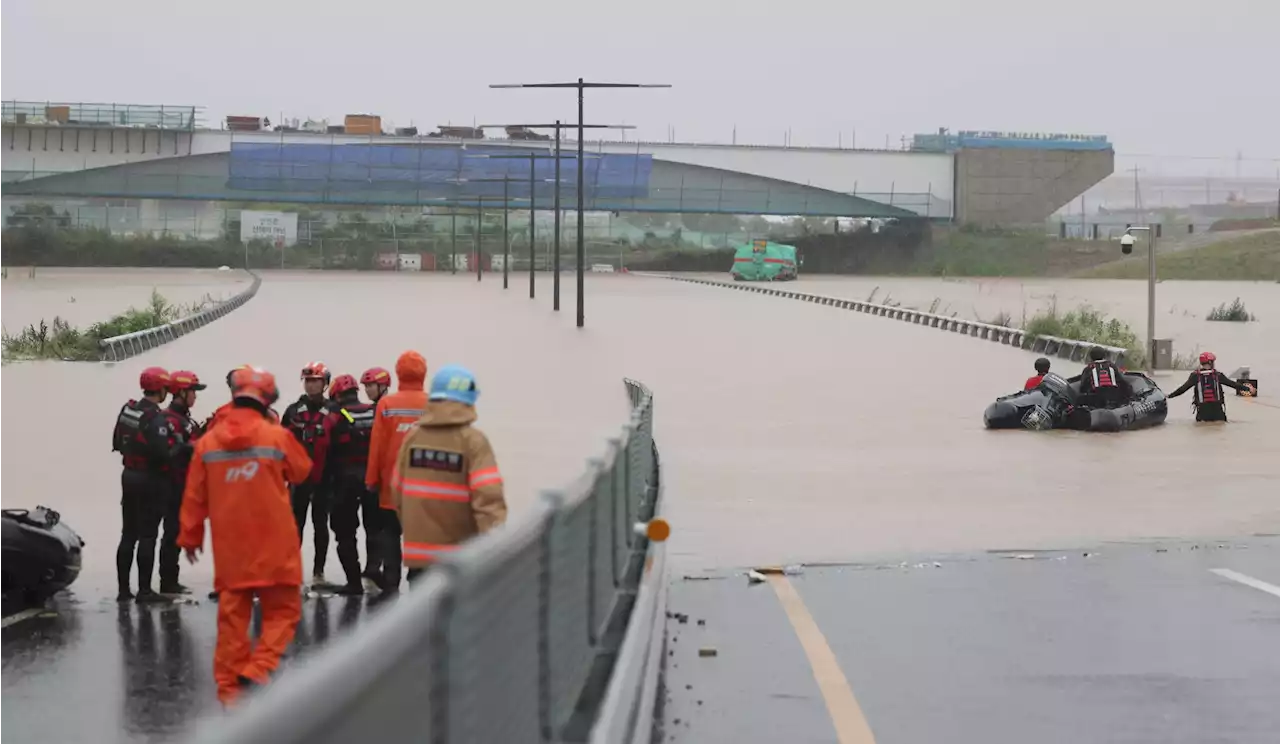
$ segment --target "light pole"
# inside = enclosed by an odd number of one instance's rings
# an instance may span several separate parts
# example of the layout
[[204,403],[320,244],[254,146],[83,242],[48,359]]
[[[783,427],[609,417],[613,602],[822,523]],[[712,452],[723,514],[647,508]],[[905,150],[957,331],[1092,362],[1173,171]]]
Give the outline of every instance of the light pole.
[[529,152],[528,154],[510,155],[500,155],[484,154],[472,156],[477,158],[496,159],[528,160],[530,165],[529,183],[530,191],[529,199],[530,207],[529,246],[529,295],[531,299],[535,298],[535,250],[536,202],[535,194],[537,181],[536,176],[536,161],[555,157],[548,155],[540,155],[535,152]]
[[584,274],[585,252],[584,219],[584,185],[583,154],[585,121],[584,116],[584,92],[586,88],[671,88],[669,84],[643,84],[586,82],[582,77],[575,82],[520,84],[500,84],[490,85],[491,88],[572,88],[578,91],[578,108],[577,217],[577,327],[583,327],[585,318],[584,303]]
[[[503,288],[507,289],[509,285],[509,278],[508,268],[510,259],[509,252],[509,216],[510,200],[509,189],[511,178],[505,175],[501,178],[454,179],[454,183],[503,183],[503,224],[504,246],[503,254],[504,258],[503,265]],[[477,197],[482,209],[485,197],[481,195]]]
[[[563,158],[561,151],[561,130],[572,125],[565,125],[558,120],[551,124],[528,124],[482,125],[478,128],[510,128],[537,129],[550,128],[554,129],[555,184],[554,197],[554,253],[553,276],[553,310],[558,312],[560,308],[561,242],[561,181],[560,163]],[[590,128],[603,129],[635,129],[630,125],[581,124],[580,129]]]
[[1155,349],[1154,345],[1155,333],[1155,304],[1157,271],[1156,256],[1156,249],[1157,231],[1156,226],[1149,225],[1140,227],[1128,227],[1121,239],[1122,252],[1131,252],[1134,241],[1131,231],[1146,231],[1148,236],[1148,293],[1146,349],[1147,353],[1147,373],[1154,373],[1154,367]]

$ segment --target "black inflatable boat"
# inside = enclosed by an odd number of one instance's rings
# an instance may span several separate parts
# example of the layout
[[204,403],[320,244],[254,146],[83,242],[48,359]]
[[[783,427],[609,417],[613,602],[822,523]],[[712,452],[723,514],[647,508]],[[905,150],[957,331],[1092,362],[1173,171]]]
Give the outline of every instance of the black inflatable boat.
[[73,583],[80,573],[84,542],[76,532],[62,522],[57,512],[39,505],[35,510],[3,509],[3,593],[6,605],[12,601],[26,605],[38,605]]
[[1124,372],[1133,390],[1133,398],[1121,405],[1107,406],[1094,395],[1081,395],[1079,391],[1080,376],[1065,379],[1050,372],[1037,388],[1001,397],[986,408],[983,420],[987,428],[1044,430],[1055,428],[1109,432],[1146,428],[1164,423],[1168,413],[1167,396],[1152,379],[1139,372]]

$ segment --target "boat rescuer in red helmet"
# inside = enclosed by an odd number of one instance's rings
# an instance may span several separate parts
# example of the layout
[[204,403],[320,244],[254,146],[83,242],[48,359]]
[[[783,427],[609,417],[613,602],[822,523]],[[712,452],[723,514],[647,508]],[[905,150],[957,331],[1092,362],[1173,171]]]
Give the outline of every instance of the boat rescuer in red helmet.
[[324,434],[316,445],[317,459],[325,463],[324,484],[330,499],[330,523],[333,530],[339,561],[345,574],[346,584],[336,593],[346,595],[361,595],[364,591],[357,547],[357,536],[362,508],[364,508],[366,535],[369,531],[370,501],[376,509],[376,499],[365,486],[365,481],[376,403],[362,403],[359,397],[359,385],[353,375],[336,376],[330,388],[331,410],[324,422]]
[[1186,381],[1179,388],[1168,394],[1169,398],[1177,397],[1193,389],[1195,394],[1193,404],[1196,414],[1196,421],[1206,422],[1213,421],[1228,421],[1225,409],[1225,397],[1223,393],[1223,385],[1248,395],[1256,394],[1256,389],[1246,383],[1239,383],[1216,369],[1216,355],[1211,352],[1204,352],[1199,355],[1199,369],[1192,371]]
[[326,390],[331,381],[331,373],[323,362],[316,361],[304,366],[300,375],[304,388],[304,394],[287,407],[281,419],[281,425],[293,433],[315,463],[315,467],[305,482],[293,486],[293,506],[297,527],[299,544],[302,543],[307,514],[310,508],[315,550],[312,585],[326,585],[324,574],[329,546],[329,498],[323,482],[324,461],[317,458],[316,445],[324,433],[324,421],[329,412]]
[[1132,398],[1132,388],[1128,381],[1114,363],[1107,358],[1106,352],[1103,348],[1096,346],[1089,350],[1089,362],[1082,370],[1079,387],[1081,396],[1095,396],[1108,406],[1118,405]]
[[[174,459],[169,468],[169,473],[172,486],[163,517],[163,535],[160,545],[159,558],[160,594],[187,594],[191,591],[179,582],[180,568],[180,552],[176,545],[179,523],[181,499],[190,462],[191,448],[184,448]],[[190,444],[197,440],[202,433],[201,427],[191,416],[191,410],[196,401],[198,392],[207,388],[195,373],[187,370],[178,370],[170,373],[170,383],[171,403],[164,411],[171,433],[178,442]]]
[[138,572],[137,602],[163,601],[151,584],[155,564],[158,533],[173,486],[169,472],[174,461],[182,457],[190,445],[179,441],[170,427],[161,405],[165,400],[171,381],[168,371],[159,367],[148,367],[141,372],[138,383],[143,392],[142,398],[128,401],[119,411],[113,431],[112,450],[122,454],[121,538],[117,550],[116,561],[119,602],[135,598],[130,585],[131,565],[136,561]]
[[[303,481],[309,474],[313,463],[291,433],[270,421],[267,411],[278,395],[274,377],[267,371],[252,368],[235,370],[232,407],[217,426],[196,442],[181,508],[181,532],[177,543],[193,564],[203,549],[205,519],[211,527],[215,591],[219,596],[214,671],[218,697],[225,707],[233,704],[245,688],[266,684],[293,638],[301,613],[301,558],[287,483]],[[250,634],[256,596],[262,623],[255,643]]]

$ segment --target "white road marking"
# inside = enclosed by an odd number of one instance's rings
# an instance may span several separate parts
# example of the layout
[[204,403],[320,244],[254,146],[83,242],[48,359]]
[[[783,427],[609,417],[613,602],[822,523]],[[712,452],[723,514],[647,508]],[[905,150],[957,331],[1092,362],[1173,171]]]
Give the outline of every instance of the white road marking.
[[1217,568],[1219,569],[1210,569],[1211,573],[1280,598],[1280,586],[1275,585],[1249,576],[1229,569]]
[[44,608],[30,608],[20,612],[4,617],[0,628],[5,628],[29,618],[36,616],[46,611]]

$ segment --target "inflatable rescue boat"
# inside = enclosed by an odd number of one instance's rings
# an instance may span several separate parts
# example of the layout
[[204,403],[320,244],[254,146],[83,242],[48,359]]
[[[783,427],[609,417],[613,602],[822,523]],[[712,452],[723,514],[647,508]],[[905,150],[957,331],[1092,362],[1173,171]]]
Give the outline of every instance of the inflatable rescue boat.
[[1043,430],[1058,428],[1091,431],[1113,432],[1151,427],[1164,423],[1168,412],[1167,396],[1152,379],[1139,372],[1124,372],[1125,377],[1133,391],[1133,397],[1121,405],[1107,406],[1093,394],[1081,395],[1079,391],[1080,377],[1064,378],[1053,373],[1047,374],[1037,388],[1003,396],[988,406],[984,413],[984,422],[987,428]]
[[6,603],[17,602],[26,605],[38,605],[73,583],[80,573],[84,542],[79,535],[64,523],[57,512],[40,505],[33,510],[3,509],[3,565],[3,595]]

